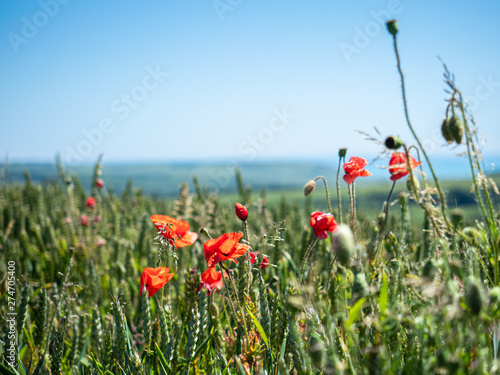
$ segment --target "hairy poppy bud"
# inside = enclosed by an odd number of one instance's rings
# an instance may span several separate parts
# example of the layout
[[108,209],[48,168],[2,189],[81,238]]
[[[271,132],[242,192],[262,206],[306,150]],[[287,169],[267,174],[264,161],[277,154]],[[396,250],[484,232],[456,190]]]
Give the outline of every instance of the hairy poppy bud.
[[462,121],[458,116],[454,115],[450,120],[449,129],[450,134],[455,142],[459,145],[462,141],[463,133],[463,126]]
[[[420,184],[415,172],[412,173],[414,174],[409,174],[406,182],[408,191],[413,192],[415,191],[418,192],[420,188]],[[413,175],[413,179],[412,176],[412,175]]]
[[390,136],[386,138],[385,142],[385,146],[389,149],[398,150],[403,144],[402,140],[398,137]]
[[309,353],[311,358],[311,362],[314,368],[318,369],[322,369],[325,365],[326,357],[326,352],[324,343],[316,332],[313,332],[310,339],[309,344]]
[[466,304],[474,315],[478,315],[480,312],[484,304],[484,297],[481,289],[477,280],[472,277],[468,279],[468,285],[466,286],[465,297]]
[[344,224],[340,224],[335,232],[334,231],[333,238],[334,250],[337,256],[339,263],[344,266],[348,266],[350,263],[351,257],[355,250],[355,245],[354,238],[353,234],[351,230],[348,226]]
[[346,156],[347,148],[340,148],[339,151],[339,158],[342,158]]
[[236,215],[240,220],[244,221],[246,220],[248,216],[248,212],[247,208],[243,205],[237,202],[235,204],[235,211]]
[[314,180],[311,180],[307,182],[304,187],[304,195],[307,196],[315,190],[316,184]]
[[464,220],[464,218],[465,214],[463,210],[459,208],[456,208],[451,210],[451,223],[452,223],[454,227],[462,227]]
[[447,143],[451,143],[455,140],[454,139],[450,132],[450,119],[446,118],[443,122],[441,128],[441,132],[444,138],[447,142]]
[[390,20],[386,22],[386,26],[389,33],[395,37],[399,30],[398,23],[396,20]]

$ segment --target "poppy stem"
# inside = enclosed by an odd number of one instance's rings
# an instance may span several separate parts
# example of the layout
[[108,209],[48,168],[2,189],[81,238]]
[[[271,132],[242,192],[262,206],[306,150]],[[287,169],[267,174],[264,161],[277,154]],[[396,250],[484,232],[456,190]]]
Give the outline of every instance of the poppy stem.
[[402,71],[400,58],[398,50],[397,43],[396,35],[393,35],[393,42],[394,48],[397,64],[397,68],[400,76],[401,82],[401,88],[404,111],[407,124],[412,134],[423,154],[434,180],[435,185],[439,195],[441,206],[442,215],[445,221],[447,227],[450,231],[452,226],[446,213],[447,208],[445,198],[437,177],[435,173],[429,158],[421,142],[411,124],[409,116],[408,106],[406,98],[406,91],[405,86],[404,75]]
[[343,223],[343,217],[342,210],[341,197],[340,178],[342,160],[343,158],[345,163],[345,156],[340,156],[339,158],[339,162],[338,166],[336,184],[337,192],[338,206],[340,221],[340,223]]
[[325,186],[326,198],[328,206],[328,212],[332,213],[332,210],[330,200],[329,191],[326,179],[322,176],[318,176],[313,180],[315,181],[319,179],[322,179],[323,181]]
[[305,266],[309,257],[311,254],[314,248],[317,241],[317,237],[315,236],[313,240],[309,246],[306,251],[302,262],[300,276],[301,274],[301,284],[303,284],[304,280],[304,276]]
[[393,183],[386,201],[385,206],[384,212],[385,216],[385,227],[387,227],[388,218],[389,206],[389,202],[395,186],[396,182],[396,179]]
[[[241,322],[237,322],[239,326],[243,326],[246,337],[248,338],[248,331],[246,326],[246,322],[244,316],[242,306],[240,303],[237,293],[237,289],[235,281],[228,269],[222,264],[222,262],[217,263],[223,268],[227,275],[230,280],[232,288],[232,296],[236,302],[236,303],[238,307],[238,311],[236,311],[236,309],[231,301],[230,300],[230,304],[236,319],[238,320],[238,315],[240,315]],[[225,278],[224,273],[225,272],[222,272],[223,278]]]

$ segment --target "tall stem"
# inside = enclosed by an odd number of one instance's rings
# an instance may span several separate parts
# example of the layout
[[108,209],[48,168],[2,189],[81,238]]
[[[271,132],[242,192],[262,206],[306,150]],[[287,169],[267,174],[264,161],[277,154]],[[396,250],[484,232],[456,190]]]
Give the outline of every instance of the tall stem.
[[401,81],[402,95],[404,108],[405,118],[408,126],[413,136],[423,153],[424,157],[433,177],[440,199],[442,215],[447,225],[448,229],[451,229],[451,224],[446,214],[446,204],[443,192],[440,186],[436,175],[432,166],[429,158],[418,137],[411,124],[409,117],[405,86],[404,75],[402,71],[400,59],[397,46],[397,40],[395,35],[393,36],[394,48],[397,61],[397,66]]
[[342,207],[341,200],[340,179],[340,175],[342,160],[344,158],[344,162],[346,157],[341,157],[343,156],[339,157],[339,161],[337,175],[336,183],[337,195],[338,203],[338,207],[340,222],[341,224],[343,221]]
[[315,181],[319,179],[322,179],[323,181],[325,186],[326,198],[328,206],[328,212],[332,213],[332,210],[330,200],[329,191],[326,179],[322,176],[318,176],[313,180]]

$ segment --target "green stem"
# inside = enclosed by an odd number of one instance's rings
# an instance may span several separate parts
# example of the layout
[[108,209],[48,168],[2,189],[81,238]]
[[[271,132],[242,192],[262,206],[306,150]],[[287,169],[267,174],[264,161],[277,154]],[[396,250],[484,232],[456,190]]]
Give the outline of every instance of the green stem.
[[396,36],[393,37],[394,44],[394,48],[397,61],[397,66],[398,70],[401,80],[402,96],[403,100],[405,117],[407,124],[413,136],[423,153],[424,157],[433,177],[439,195],[441,206],[442,215],[449,230],[452,226],[446,214],[446,204],[443,192],[439,184],[438,180],[428,156],[410,122],[407,103],[405,86],[404,75],[402,71],[400,59],[398,51],[397,44]]
[[338,203],[338,207],[340,222],[341,224],[343,221],[342,207],[341,200],[340,179],[340,176],[342,160],[344,158],[344,162],[345,161],[345,157],[341,157],[340,156],[339,161],[337,175],[336,183],[337,193]]
[[332,213],[332,210],[330,200],[329,191],[326,179],[322,176],[318,176],[313,180],[315,181],[319,179],[322,179],[324,183],[325,187],[327,204],[328,204],[328,212],[331,213]]

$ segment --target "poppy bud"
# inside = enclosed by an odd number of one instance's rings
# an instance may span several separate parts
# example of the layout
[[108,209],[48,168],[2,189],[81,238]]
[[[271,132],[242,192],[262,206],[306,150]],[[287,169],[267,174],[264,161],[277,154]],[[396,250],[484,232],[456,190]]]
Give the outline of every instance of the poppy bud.
[[465,214],[463,210],[459,208],[454,208],[456,209],[451,210],[451,223],[452,223],[454,227],[460,227],[463,225],[464,219]]
[[391,20],[386,22],[386,26],[389,33],[395,37],[399,30],[398,23],[396,20]]
[[236,215],[240,220],[244,221],[246,220],[248,216],[248,212],[247,208],[243,205],[237,202],[235,204],[235,211]]
[[455,140],[454,139],[450,132],[450,119],[446,118],[443,122],[441,127],[441,131],[443,136],[447,142],[447,143],[451,143]]
[[408,175],[407,181],[406,182],[408,191],[413,192],[415,191],[418,192],[420,188],[420,184],[418,179],[415,173],[413,173],[413,177],[412,179],[412,174]]
[[314,368],[318,369],[322,369],[325,365],[326,355],[325,346],[317,332],[313,332],[310,339],[309,344],[309,353],[311,358],[311,362]]
[[304,195],[307,196],[315,190],[316,184],[314,180],[311,180],[307,182],[304,187]]
[[348,266],[350,263],[351,257],[355,250],[355,245],[354,238],[353,234],[351,230],[348,226],[344,224],[340,224],[335,232],[334,231],[333,238],[334,250],[336,253],[339,263],[344,266]]
[[458,116],[454,115],[451,119],[450,121],[449,128],[449,132],[453,139],[458,145],[462,142],[463,132],[463,125],[462,121]]
[[347,148],[340,148],[339,151],[339,158],[341,158],[345,157],[347,150]]
[[484,298],[481,289],[477,280],[471,277],[468,281],[468,284],[466,288],[465,297],[466,304],[474,315],[478,315],[480,312],[484,304]]
[[385,146],[389,149],[396,150],[402,147],[403,143],[401,139],[398,137],[390,136],[386,138],[385,142]]
[[99,178],[100,179],[96,179],[95,183],[96,187],[101,188],[105,187],[104,186],[104,182],[103,180]]

